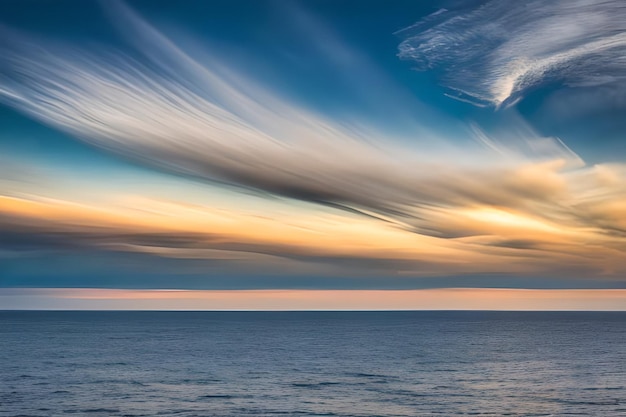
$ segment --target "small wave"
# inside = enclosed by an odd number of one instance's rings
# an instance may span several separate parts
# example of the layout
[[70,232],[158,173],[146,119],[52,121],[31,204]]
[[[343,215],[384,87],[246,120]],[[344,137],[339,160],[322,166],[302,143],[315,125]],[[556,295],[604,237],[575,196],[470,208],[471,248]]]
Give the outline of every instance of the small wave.
[[186,378],[181,380],[182,383],[187,384],[203,384],[216,383],[223,382],[223,380],[215,378],[204,378],[194,379]]
[[347,375],[358,378],[393,378],[390,376],[381,374],[367,373],[353,373]]
[[156,415],[167,415],[180,414],[193,412],[196,410],[190,409],[172,409],[174,410],[162,411],[161,411],[155,414]]
[[42,415],[37,415],[23,414],[17,414],[19,415],[15,415],[11,417],[46,417]]
[[295,387],[304,388],[318,388],[326,386],[340,385],[343,383],[339,382],[325,381],[324,382],[312,383],[292,383],[291,385]]
[[79,411],[82,413],[117,413],[121,411],[119,409],[101,408],[94,408],[92,409],[84,409]]
[[562,403],[573,405],[619,405],[621,402],[617,399],[610,399],[594,401],[592,400],[587,401],[583,400],[573,400],[557,399],[554,401]]
[[203,395],[198,397],[198,398],[211,399],[231,399],[236,397],[234,395],[222,394],[213,394],[211,395]]
[[613,390],[622,390],[625,388],[622,386],[618,387],[594,387],[582,388],[583,391],[594,391]]

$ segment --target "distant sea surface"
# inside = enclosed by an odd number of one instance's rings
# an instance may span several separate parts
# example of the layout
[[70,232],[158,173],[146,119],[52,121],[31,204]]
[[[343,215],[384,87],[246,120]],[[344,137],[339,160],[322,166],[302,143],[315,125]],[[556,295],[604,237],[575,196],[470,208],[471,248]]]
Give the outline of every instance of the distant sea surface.
[[626,416],[626,313],[534,312],[0,312],[0,416],[351,416]]

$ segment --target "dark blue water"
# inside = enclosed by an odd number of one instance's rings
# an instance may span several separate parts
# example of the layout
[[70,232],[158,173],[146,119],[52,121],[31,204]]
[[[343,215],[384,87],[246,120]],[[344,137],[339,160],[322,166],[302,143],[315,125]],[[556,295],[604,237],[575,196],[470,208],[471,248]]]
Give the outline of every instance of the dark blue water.
[[67,414],[97,416],[429,416],[475,415],[496,416],[626,416],[626,313],[413,312],[291,312],[277,313],[239,312],[0,312],[0,416],[54,416]]

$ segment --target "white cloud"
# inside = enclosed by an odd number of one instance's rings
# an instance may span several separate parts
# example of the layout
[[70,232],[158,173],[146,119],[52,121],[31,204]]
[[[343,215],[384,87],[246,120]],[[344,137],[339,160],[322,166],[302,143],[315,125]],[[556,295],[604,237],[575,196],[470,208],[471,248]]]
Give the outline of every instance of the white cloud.
[[618,83],[621,89],[626,85],[626,10],[621,0],[604,1],[596,0],[512,1],[490,1],[470,11],[438,13],[399,33],[406,38],[399,46],[399,57],[417,62],[418,69],[434,68],[441,70],[447,86],[470,97],[479,104],[488,103],[498,106],[513,104],[534,87],[553,81],[586,86]]

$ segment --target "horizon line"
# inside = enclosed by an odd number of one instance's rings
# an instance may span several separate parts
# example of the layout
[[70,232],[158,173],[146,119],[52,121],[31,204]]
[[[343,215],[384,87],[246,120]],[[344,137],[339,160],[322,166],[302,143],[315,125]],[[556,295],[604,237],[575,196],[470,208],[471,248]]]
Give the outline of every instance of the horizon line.
[[56,288],[19,288],[13,287],[0,290],[0,310],[13,311],[29,310],[34,311],[626,311],[626,289],[517,289],[495,288],[454,288],[395,290],[330,290],[326,289],[294,290],[284,289],[212,290]]
[[476,313],[487,312],[518,313],[626,313],[626,310],[519,310],[505,310],[451,309],[408,309],[350,310],[346,309],[312,310],[268,310],[252,309],[246,310],[242,309],[236,310],[212,310],[190,309],[166,310],[168,309],[153,309],[137,310],[129,309],[125,310],[121,309],[41,309],[30,308],[32,309],[0,309],[0,313],[15,312],[54,312],[69,313],[76,312],[133,313],[192,313],[196,312],[201,313],[352,313],[390,313],[413,312],[418,313],[425,312],[441,313],[472,312]]

